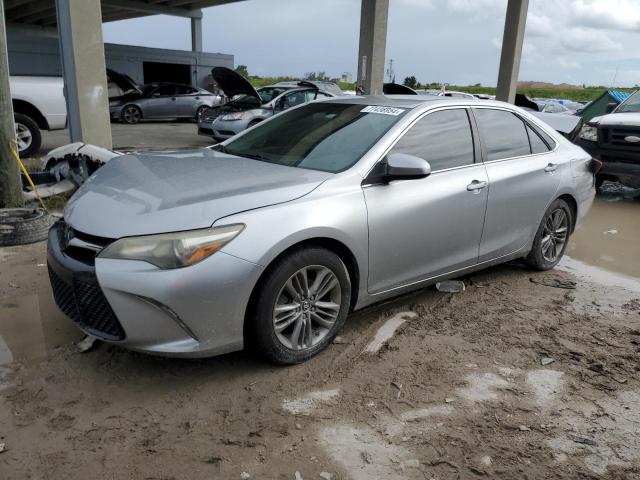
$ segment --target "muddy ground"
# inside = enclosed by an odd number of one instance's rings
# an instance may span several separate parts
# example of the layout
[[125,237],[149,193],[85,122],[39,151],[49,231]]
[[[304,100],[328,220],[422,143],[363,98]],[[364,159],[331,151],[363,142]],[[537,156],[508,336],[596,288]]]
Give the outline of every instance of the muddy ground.
[[[468,289],[455,295],[427,289],[351,315],[341,336],[325,353],[305,364],[288,368],[272,367],[245,351],[211,359],[190,361],[149,357],[104,344],[86,353],[78,353],[74,344],[83,337],[53,307],[46,273],[44,244],[0,249],[0,443],[6,444],[0,458],[0,479],[297,479],[593,479],[640,479],[640,274],[637,241],[640,228],[640,200],[606,195],[598,200],[595,213],[575,235],[568,258],[554,271],[534,274],[515,262],[463,278]],[[604,263],[622,268],[601,269]]]

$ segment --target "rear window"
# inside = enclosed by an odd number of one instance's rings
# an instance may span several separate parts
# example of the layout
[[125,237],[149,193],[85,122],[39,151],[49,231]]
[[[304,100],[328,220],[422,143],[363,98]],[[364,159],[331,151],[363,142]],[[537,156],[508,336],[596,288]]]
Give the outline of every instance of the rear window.
[[528,132],[531,148],[531,153],[535,154],[540,153],[544,153],[549,151],[549,147],[547,145],[537,133],[527,124],[527,134]]
[[531,150],[525,124],[521,119],[511,112],[500,110],[479,108],[474,111],[476,115],[480,132],[486,151],[488,161],[496,160],[527,155],[531,154]]

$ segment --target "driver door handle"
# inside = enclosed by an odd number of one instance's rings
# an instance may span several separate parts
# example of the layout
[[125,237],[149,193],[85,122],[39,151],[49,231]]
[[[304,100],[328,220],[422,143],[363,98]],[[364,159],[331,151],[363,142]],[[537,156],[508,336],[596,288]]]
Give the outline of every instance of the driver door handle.
[[467,184],[467,190],[473,192],[478,192],[486,187],[487,187],[488,183],[484,181],[473,180],[468,186]]
[[545,172],[550,173],[555,171],[558,167],[558,165],[557,164],[549,163],[544,169]]

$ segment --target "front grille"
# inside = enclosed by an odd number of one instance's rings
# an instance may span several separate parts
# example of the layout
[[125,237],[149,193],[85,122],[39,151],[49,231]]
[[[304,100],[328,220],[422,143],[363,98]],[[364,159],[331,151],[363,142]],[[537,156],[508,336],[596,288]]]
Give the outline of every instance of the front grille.
[[211,123],[221,114],[220,109],[207,109],[200,114],[200,116],[199,120],[202,122]]
[[628,137],[640,137],[640,127],[601,127],[601,144],[604,146],[609,146],[631,150],[640,152],[640,142],[629,142],[624,139]]
[[97,283],[91,283],[74,277],[72,284],[67,283],[49,266],[49,273],[55,301],[59,308],[75,322],[91,334],[109,340],[121,340],[126,337],[123,329]]

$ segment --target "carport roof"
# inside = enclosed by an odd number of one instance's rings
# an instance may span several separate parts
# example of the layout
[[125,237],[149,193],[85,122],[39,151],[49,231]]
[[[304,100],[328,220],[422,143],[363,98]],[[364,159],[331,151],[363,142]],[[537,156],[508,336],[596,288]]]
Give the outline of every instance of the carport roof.
[[[202,14],[199,9],[219,5],[238,2],[243,0],[101,0],[102,20],[106,22],[159,14],[164,14],[192,18],[200,18]],[[49,27],[57,25],[55,0],[4,0],[6,21],[13,23],[44,26]]]

